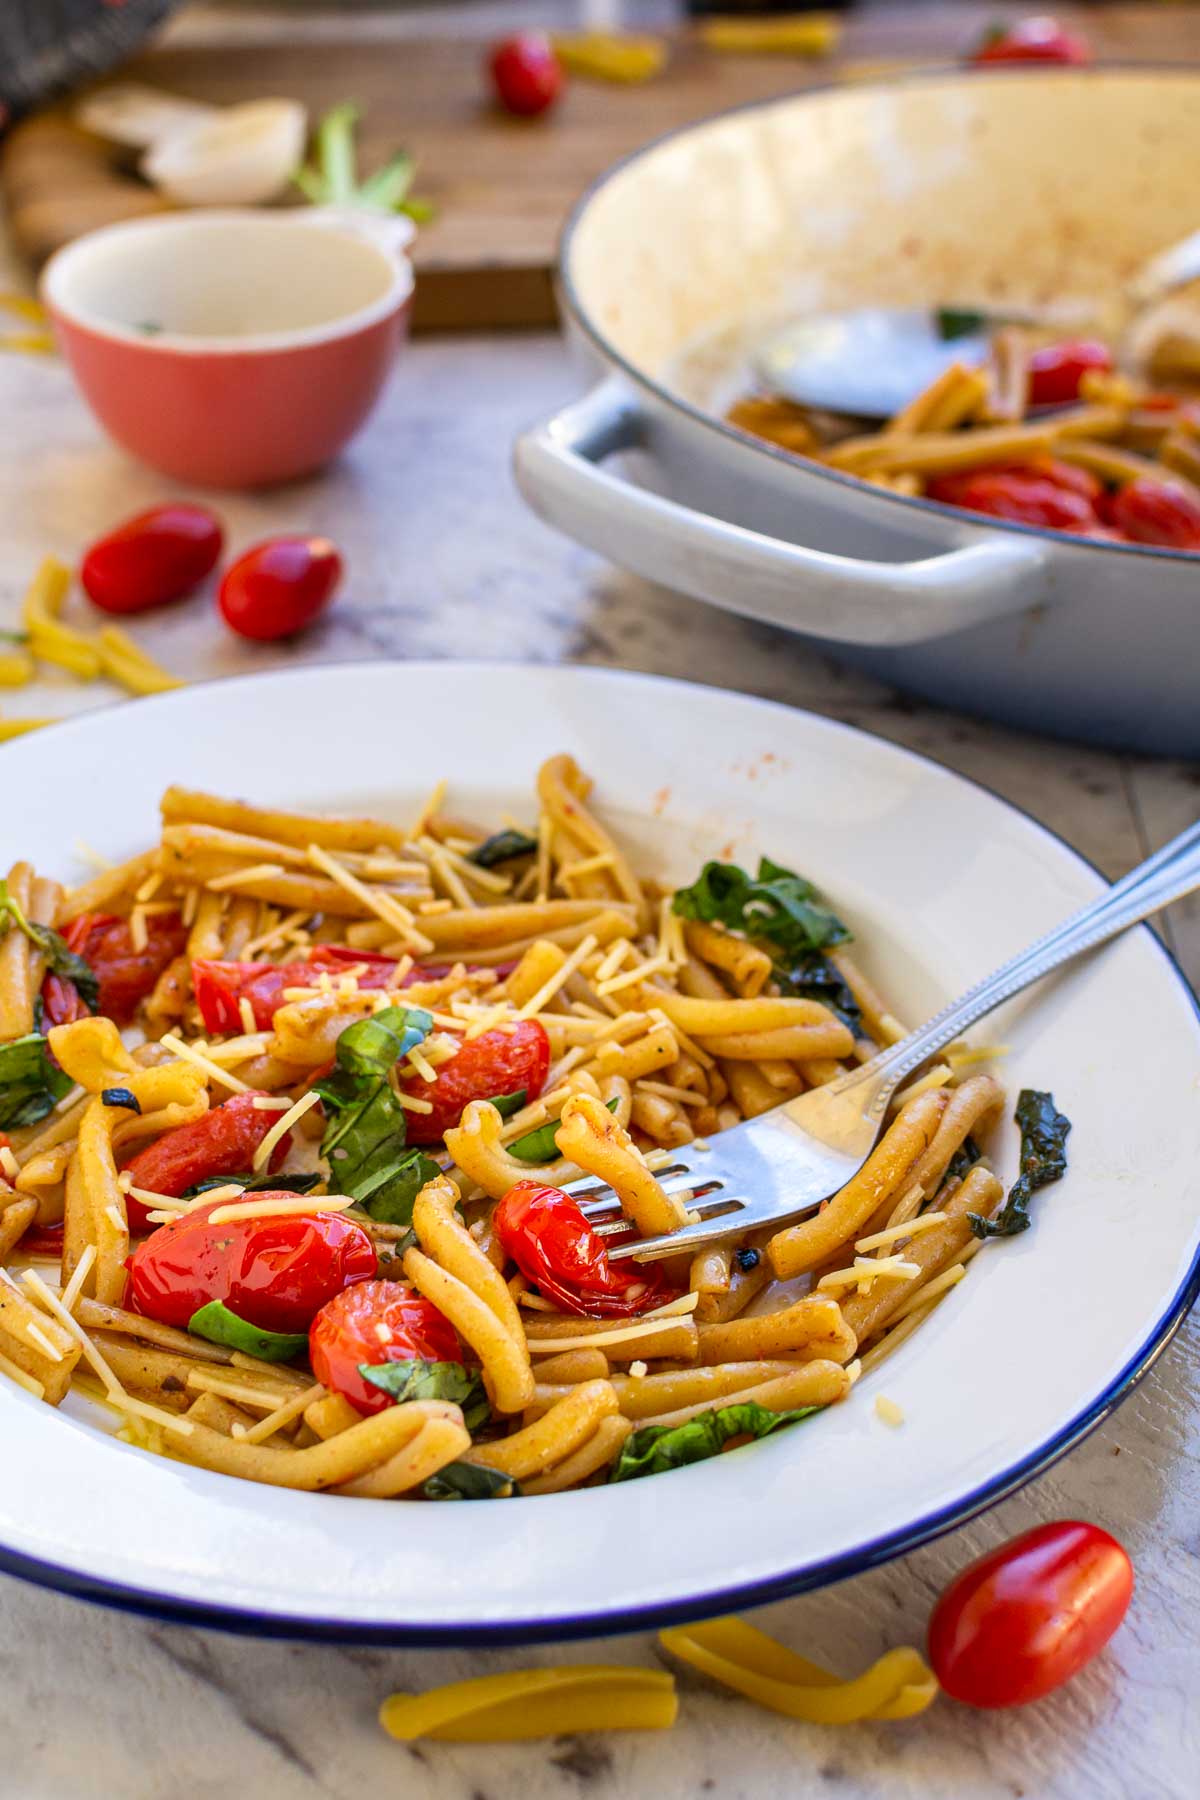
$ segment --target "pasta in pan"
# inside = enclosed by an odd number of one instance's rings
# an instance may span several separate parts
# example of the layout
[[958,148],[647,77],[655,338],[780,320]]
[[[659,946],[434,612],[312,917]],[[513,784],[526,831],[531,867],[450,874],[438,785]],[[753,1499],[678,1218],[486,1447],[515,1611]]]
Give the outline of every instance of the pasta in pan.
[[673,1232],[690,1214],[655,1174],[686,1144],[702,1155],[711,1137],[866,1058],[902,1031],[847,949],[851,934],[805,880],[764,860],[756,876],[711,862],[691,887],[672,891],[640,876],[589,804],[590,781],[561,755],[539,771],[535,822],[487,831],[454,815],[439,788],[410,826],[286,813],[173,787],[163,795],[160,844],[70,890],[20,861],[0,886],[0,1375],[51,1406],[74,1390],[108,1408],[125,1443],[254,1482],[375,1499],[536,1496],[678,1466],[845,1400],[863,1371],[914,1331],[961,1279],[984,1236],[1022,1227],[1029,1188],[1061,1172],[1066,1126],[1047,1096],[1023,1095],[1039,1150],[1008,1202],[980,1147],[1005,1103],[999,1082],[953,1051],[910,1086],[864,1170],[810,1220],[651,1263],[616,1259],[561,1185],[590,1174],[616,1191],[624,1238]]

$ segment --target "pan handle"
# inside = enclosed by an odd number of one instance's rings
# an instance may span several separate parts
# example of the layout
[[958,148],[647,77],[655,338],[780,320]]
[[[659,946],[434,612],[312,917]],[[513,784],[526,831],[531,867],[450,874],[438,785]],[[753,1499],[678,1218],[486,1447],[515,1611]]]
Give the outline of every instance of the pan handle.
[[937,555],[909,562],[874,562],[831,554],[753,531],[700,512],[638,486],[602,466],[605,457],[644,443],[644,421],[636,396],[616,378],[608,378],[584,397],[518,438],[514,452],[515,476],[525,498],[545,521],[638,574],[740,614],[821,639],[871,645],[902,645],[944,636],[987,620],[1025,610],[1047,597],[1045,552],[1038,542],[997,533]]

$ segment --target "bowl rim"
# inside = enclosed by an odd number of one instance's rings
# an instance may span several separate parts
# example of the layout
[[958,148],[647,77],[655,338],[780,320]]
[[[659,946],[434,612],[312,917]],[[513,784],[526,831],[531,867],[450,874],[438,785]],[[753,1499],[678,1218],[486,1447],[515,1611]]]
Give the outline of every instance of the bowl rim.
[[[192,1600],[47,1561],[0,1543],[0,1572],[126,1612],[245,1636],[386,1646],[480,1648],[513,1644],[552,1643],[644,1631],[758,1606],[829,1585],[910,1552],[977,1517],[1050,1468],[1102,1423],[1141,1381],[1170,1343],[1200,1294],[1200,1248],[1133,1353],[1096,1397],[1027,1455],[962,1496],[910,1522],[811,1567],[748,1580],[699,1596],[530,1621],[441,1625],[363,1622],[292,1614],[264,1614],[246,1606]],[[889,754],[951,777],[1005,807],[1100,880],[1107,881],[1099,867],[1028,810],[949,764],[836,718],[812,714],[835,735],[885,744]],[[573,681],[645,685],[742,697],[739,690],[667,676],[571,663],[555,666]],[[529,670],[530,665],[454,658],[450,663],[386,661],[369,665],[373,671],[403,670],[410,679],[434,669],[497,672]],[[247,680],[318,683],[343,665],[320,665],[222,677],[193,685],[209,691]],[[1200,1024],[1200,999],[1171,950],[1147,925],[1141,925],[1193,1013]],[[59,734],[90,729],[86,722],[106,706],[61,721],[47,729]],[[755,705],[791,712],[786,703],[754,694]],[[149,706],[170,710],[175,695],[150,696]]]
[[[400,312],[412,299],[416,279],[411,261],[402,251],[390,250],[348,220],[329,216],[313,218],[310,209],[281,209],[277,212],[248,208],[196,208],[117,221],[84,233],[53,252],[37,280],[39,297],[58,324],[152,356],[244,357],[282,354],[341,341],[362,333]],[[148,333],[105,319],[63,298],[56,289],[71,272],[71,262],[85,260],[97,247],[115,239],[193,233],[199,226],[246,223],[266,232],[283,230],[327,231],[371,253],[388,273],[387,287],[377,299],[315,326],[237,336],[162,332]]]
[[875,80],[848,83],[830,79],[803,90],[736,104],[664,132],[615,161],[584,189],[564,221],[556,252],[555,281],[561,311],[605,361],[660,406],[676,411],[698,426],[712,430],[741,456],[768,457],[796,478],[830,483],[862,499],[865,493],[882,506],[903,511],[911,528],[912,516],[970,526],[979,532],[1001,531],[1041,541],[1081,556],[1115,553],[1178,564],[1195,562],[1197,552],[1155,545],[1102,541],[1050,528],[970,513],[945,503],[875,487],[846,472],[821,464],[801,461],[777,445],[738,430],[716,414],[676,394],[620,351],[590,316],[570,265],[574,240],[594,199],[620,174],[677,139],[704,130],[724,120],[786,106],[797,106],[832,94],[863,93],[886,94],[935,79],[955,77],[973,82],[1086,81],[1153,76],[1191,83],[1200,91],[1200,66],[1114,60],[1084,66],[994,65],[976,69],[964,64],[933,63]]

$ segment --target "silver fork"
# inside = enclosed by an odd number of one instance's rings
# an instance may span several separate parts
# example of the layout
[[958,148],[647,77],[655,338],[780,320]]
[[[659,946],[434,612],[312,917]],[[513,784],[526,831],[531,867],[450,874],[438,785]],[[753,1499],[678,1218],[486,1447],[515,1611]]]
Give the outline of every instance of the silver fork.
[[[1100,896],[980,982],[914,1032],[831,1083],[806,1093],[717,1136],[711,1152],[682,1151],[656,1173],[664,1190],[685,1197],[698,1221],[666,1236],[634,1240],[611,1247],[609,1257],[655,1260],[771,1224],[809,1215],[853,1177],[876,1145],[894,1092],[930,1058],[997,1007],[1048,974],[1200,886],[1200,826],[1190,828]],[[613,1189],[590,1177],[565,1185],[598,1231],[606,1236],[626,1230]]]

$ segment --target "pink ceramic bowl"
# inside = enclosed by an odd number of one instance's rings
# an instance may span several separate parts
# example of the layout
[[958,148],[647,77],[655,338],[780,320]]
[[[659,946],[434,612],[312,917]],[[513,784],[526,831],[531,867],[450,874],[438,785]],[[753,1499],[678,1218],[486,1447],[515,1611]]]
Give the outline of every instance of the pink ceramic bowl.
[[119,444],[143,461],[182,482],[227,488],[254,488],[312,472],[338,453],[368,416],[382,388],[407,326],[414,276],[403,250],[410,232],[405,220],[358,221],[316,210],[274,214],[250,210],[166,215],[119,224],[89,233],[53,256],[42,275],[41,291],[65,356],[96,418]]

